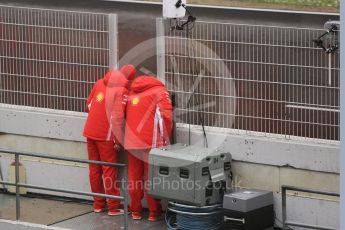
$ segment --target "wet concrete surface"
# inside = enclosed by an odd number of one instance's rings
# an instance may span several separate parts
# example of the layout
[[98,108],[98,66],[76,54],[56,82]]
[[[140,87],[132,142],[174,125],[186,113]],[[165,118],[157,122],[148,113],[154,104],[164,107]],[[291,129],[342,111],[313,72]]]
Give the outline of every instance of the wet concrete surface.
[[[116,230],[124,229],[124,215],[114,216],[108,216],[106,212],[100,213],[92,213],[92,205],[69,201],[67,197],[66,199],[55,197],[55,200],[25,197],[21,196],[21,213],[20,222],[15,222],[15,195],[5,194],[0,194],[0,229],[13,230],[59,229],[92,230]],[[134,230],[142,230],[146,229],[153,230],[167,229],[163,217],[160,221],[154,222],[150,222],[147,220],[148,216],[148,212],[145,212],[142,220],[138,221],[131,220],[131,216],[128,216],[129,222],[129,229]]]
[[[67,199],[63,200],[52,200],[37,198],[33,198],[25,197],[21,196],[20,201],[21,211],[20,219],[21,221],[45,225],[50,225],[71,218],[88,213],[92,212],[92,206],[89,204],[83,204],[74,202]],[[15,195],[4,194],[0,194],[0,219],[11,220],[15,220],[16,216],[16,210]],[[6,228],[0,228],[1,230]]]
[[[109,216],[105,213],[91,213],[84,215],[68,220],[53,225],[51,226],[57,227],[68,228],[78,230],[117,230],[124,229],[124,219],[123,215],[117,216]],[[131,216],[129,216],[129,226],[128,226],[130,230],[162,230],[167,228],[163,219],[159,221],[155,222],[151,222],[147,220],[148,213],[146,212],[143,216],[143,220],[137,220],[135,221],[131,219]]]
[[45,229],[54,230],[65,230],[64,228],[52,227],[41,225],[34,224],[23,222],[12,221],[2,220],[0,218],[0,229],[9,230],[41,230]]

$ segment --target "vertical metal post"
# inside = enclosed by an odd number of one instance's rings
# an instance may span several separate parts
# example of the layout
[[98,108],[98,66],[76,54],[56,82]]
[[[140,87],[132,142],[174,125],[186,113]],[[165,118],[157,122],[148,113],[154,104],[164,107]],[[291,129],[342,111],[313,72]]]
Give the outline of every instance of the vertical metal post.
[[331,86],[332,84],[332,62],[331,55],[333,54],[329,53],[328,56],[328,85]]
[[19,155],[17,154],[15,154],[15,178],[16,194],[16,220],[18,221],[20,218],[20,194],[19,187],[18,182],[19,184]]
[[124,194],[124,226],[125,230],[128,230],[128,169],[126,165],[124,168],[124,190],[123,188]]
[[[157,78],[164,84],[166,83],[165,78],[165,56],[166,52],[165,41],[165,32],[164,19],[162,18],[157,18],[156,21],[156,32],[157,58]],[[176,143],[176,125],[175,112],[175,108],[173,108],[173,126],[171,138],[170,142],[173,143],[171,144]],[[173,95],[171,95],[172,103],[174,107],[176,104],[176,94],[175,96],[173,91]],[[174,71],[175,69],[175,59],[173,59],[172,65],[174,65]],[[177,77],[175,75],[175,73],[173,77]],[[172,50],[168,50],[168,52],[170,51]],[[171,84],[174,84],[174,80],[173,83]],[[170,44],[172,43],[167,43]],[[168,49],[170,48],[169,46]]]
[[108,21],[109,29],[109,69],[117,69],[119,66],[118,59],[119,61],[118,48],[118,21],[117,14],[109,14],[109,23]]
[[282,187],[282,218],[283,230],[286,230],[286,223],[285,225],[286,221],[286,191],[285,187]]
[[156,21],[156,36],[157,52],[157,78],[162,82],[165,84],[165,36],[164,23],[164,19],[162,18],[157,18]]

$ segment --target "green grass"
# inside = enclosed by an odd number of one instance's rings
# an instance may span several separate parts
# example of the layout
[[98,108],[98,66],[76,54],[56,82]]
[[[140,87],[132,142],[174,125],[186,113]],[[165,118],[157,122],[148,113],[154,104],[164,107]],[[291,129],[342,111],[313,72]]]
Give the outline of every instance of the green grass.
[[[284,9],[293,10],[317,11],[328,12],[339,12],[340,0],[187,0],[188,3],[212,5],[226,6],[230,6],[258,8]],[[156,1],[152,0],[150,1]]]
[[340,0],[248,0],[251,2],[263,3],[267,3],[282,4],[296,6],[301,6],[320,7],[331,7],[338,8],[339,10]]

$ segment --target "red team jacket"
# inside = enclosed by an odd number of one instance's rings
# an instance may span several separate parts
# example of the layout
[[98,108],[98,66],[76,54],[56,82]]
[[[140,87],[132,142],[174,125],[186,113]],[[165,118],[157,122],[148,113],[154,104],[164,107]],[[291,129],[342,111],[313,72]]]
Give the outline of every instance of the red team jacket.
[[131,87],[131,91],[128,98],[126,112],[126,124],[124,145],[125,149],[149,149],[165,145],[169,142],[172,128],[172,106],[168,92],[163,83],[162,83],[156,78],[149,76],[140,76],[133,81]]
[[128,95],[128,79],[132,79],[135,75],[135,68],[131,65],[125,65],[120,71],[114,70],[110,71],[101,79],[96,82],[86,102],[86,109],[89,114],[84,128],[83,135],[88,138],[101,141],[108,141],[113,140],[118,144],[122,143],[123,131],[123,127],[125,116],[126,102]]

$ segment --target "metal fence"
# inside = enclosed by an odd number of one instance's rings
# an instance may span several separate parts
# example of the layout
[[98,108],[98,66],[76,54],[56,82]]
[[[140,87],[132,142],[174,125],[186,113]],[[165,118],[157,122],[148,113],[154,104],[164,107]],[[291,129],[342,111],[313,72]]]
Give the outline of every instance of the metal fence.
[[[339,140],[339,52],[328,54],[314,44],[313,40],[326,31],[319,29],[225,23],[196,21],[194,25],[182,31],[171,29],[171,22],[157,19],[158,36],[164,36],[158,41],[159,53],[164,53],[158,56],[159,75],[164,78],[169,90],[176,93],[176,120],[180,123],[199,124],[203,121],[206,126],[224,128],[232,132],[266,136],[271,135],[286,138],[300,138],[321,141]],[[334,33],[327,37],[324,42],[328,46],[337,42],[338,36]]]
[[79,12],[39,9],[16,7],[0,6],[0,103],[6,104],[63,110],[80,112],[85,110],[85,100],[94,82],[103,75],[110,67],[117,65],[117,28],[116,15],[84,12]]
[[[62,157],[44,154],[40,154],[27,152],[20,152],[12,150],[0,149],[0,152],[13,155],[15,156],[15,181],[6,181],[0,180],[0,184],[4,185],[15,186],[16,194],[16,220],[19,221],[21,216],[20,199],[20,187],[42,190],[47,191],[51,191],[60,193],[80,195],[87,196],[96,196],[109,199],[113,199],[117,200],[124,201],[124,229],[128,230],[128,177],[127,179],[128,171],[127,164],[98,161],[79,159],[78,158]],[[37,158],[49,159],[65,161],[69,162],[89,164],[119,168],[123,168],[123,173],[124,177],[122,183],[123,192],[124,192],[123,196],[119,196],[97,193],[89,192],[85,192],[77,190],[69,190],[61,188],[54,188],[23,183],[20,183],[20,172],[19,174],[20,159],[19,161],[20,156],[34,157]]]

